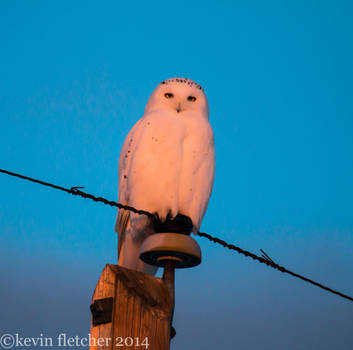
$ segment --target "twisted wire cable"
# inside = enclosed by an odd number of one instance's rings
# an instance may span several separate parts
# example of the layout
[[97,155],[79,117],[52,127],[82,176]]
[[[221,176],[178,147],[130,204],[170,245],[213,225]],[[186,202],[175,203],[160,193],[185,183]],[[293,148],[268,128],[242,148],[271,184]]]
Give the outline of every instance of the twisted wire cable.
[[[243,249],[233,244],[230,244],[219,238],[215,237],[203,232],[198,232],[198,235],[207,239],[212,242],[222,245],[223,247],[236,252],[266,265],[283,273],[286,273],[334,294],[353,302],[353,297],[342,293],[336,290],[330,288],[322,284],[291,271],[284,267],[277,264],[261,249],[262,255],[261,257],[249,251]],[[0,172],[12,176],[26,180],[46,186],[66,192],[72,195],[78,196],[108,205],[133,212],[140,215],[145,215],[152,218],[157,216],[145,210],[140,210],[133,207],[116,202],[108,200],[102,197],[98,197],[80,190],[84,187],[74,186],[76,187],[67,188],[50,183],[12,172],[0,168]]]

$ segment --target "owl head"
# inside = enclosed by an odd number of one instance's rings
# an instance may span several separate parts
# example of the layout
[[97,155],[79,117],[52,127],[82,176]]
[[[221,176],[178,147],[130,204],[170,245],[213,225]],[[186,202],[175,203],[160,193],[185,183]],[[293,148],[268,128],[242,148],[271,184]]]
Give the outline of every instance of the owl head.
[[145,114],[162,109],[166,109],[170,112],[176,113],[180,116],[184,116],[186,112],[196,112],[201,113],[208,119],[209,110],[207,98],[201,86],[190,79],[184,78],[172,78],[161,82],[153,92],[149,99],[145,109]]

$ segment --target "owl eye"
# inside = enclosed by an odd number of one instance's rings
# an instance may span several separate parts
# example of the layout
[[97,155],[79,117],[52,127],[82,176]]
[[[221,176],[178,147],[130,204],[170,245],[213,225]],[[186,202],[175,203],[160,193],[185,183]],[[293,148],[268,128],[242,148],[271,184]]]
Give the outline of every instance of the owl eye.
[[165,98],[170,99],[168,98],[172,98],[175,96],[171,93],[166,93],[164,94]]
[[192,96],[188,96],[187,99],[187,100],[191,102],[195,102],[196,101],[196,97]]

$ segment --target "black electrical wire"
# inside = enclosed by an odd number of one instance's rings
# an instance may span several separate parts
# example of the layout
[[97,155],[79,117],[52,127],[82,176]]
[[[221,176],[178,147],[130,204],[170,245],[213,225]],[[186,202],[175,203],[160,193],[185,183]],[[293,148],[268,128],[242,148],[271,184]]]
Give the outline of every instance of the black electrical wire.
[[[349,300],[353,302],[353,298],[350,296],[342,293],[301,275],[291,271],[282,266],[281,266],[276,263],[261,249],[262,256],[257,255],[232,244],[230,244],[218,238],[202,232],[198,232],[198,235],[231,250],[262,263],[279,271],[293,276],[327,291]],[[97,202],[101,202],[107,205],[118,207],[118,208],[130,211],[140,215],[145,215],[152,218],[156,218],[156,215],[144,210],[139,210],[133,207],[121,204],[121,203],[110,201],[102,197],[98,197],[80,190],[81,187],[75,187],[67,188],[46,182],[26,176],[1,169],[0,172],[5,174],[23,179],[66,192],[70,194],[79,196],[93,200]]]

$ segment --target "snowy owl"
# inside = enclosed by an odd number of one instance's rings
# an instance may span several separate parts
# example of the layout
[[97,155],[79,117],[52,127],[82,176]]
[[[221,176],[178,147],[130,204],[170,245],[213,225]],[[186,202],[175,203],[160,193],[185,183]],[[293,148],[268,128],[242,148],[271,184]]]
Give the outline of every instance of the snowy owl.
[[156,232],[156,225],[164,222],[181,219],[188,219],[190,224],[187,234],[191,232],[197,233],[206,210],[213,186],[215,163],[215,156],[213,132],[208,119],[209,113],[207,98],[201,86],[190,79],[182,78],[173,78],[164,81],[159,84],[150,97],[146,106],[144,115],[134,126],[129,133],[122,147],[119,162],[119,174],[118,199],[120,203],[148,211],[156,215],[156,220],[121,209],[119,209],[116,224],[116,230],[118,234],[118,264],[125,267],[147,273],[154,274],[158,268],[142,262],[139,257],[140,246],[147,236]]

